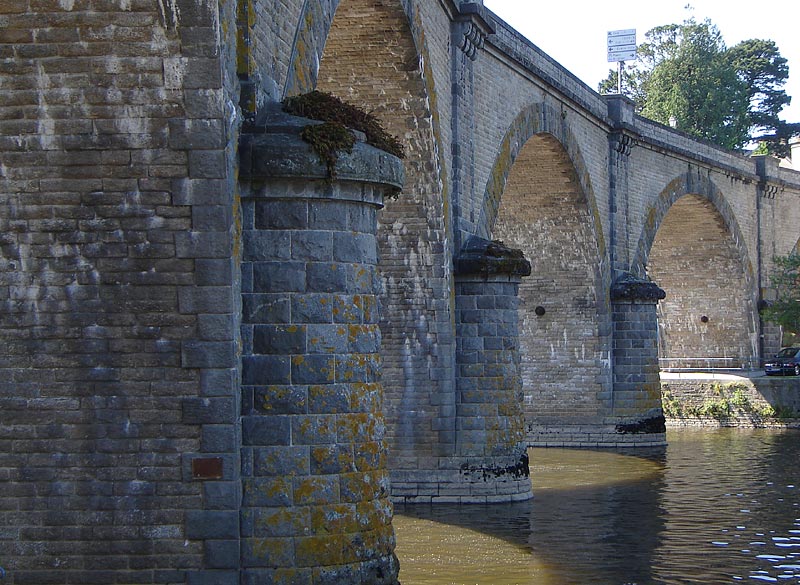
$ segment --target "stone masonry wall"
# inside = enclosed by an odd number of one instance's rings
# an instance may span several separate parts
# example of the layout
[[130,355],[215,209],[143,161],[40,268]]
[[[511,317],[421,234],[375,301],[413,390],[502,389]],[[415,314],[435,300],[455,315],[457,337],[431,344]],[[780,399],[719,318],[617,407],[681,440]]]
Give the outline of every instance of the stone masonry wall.
[[454,423],[454,337],[452,329],[449,264],[452,252],[447,236],[446,202],[443,195],[434,105],[428,93],[431,81],[426,79],[425,61],[418,54],[409,20],[399,3],[384,1],[346,0],[338,8],[322,59],[317,88],[330,92],[373,113],[389,131],[404,144],[406,181],[402,192],[379,213],[379,266],[385,287],[382,303],[383,366],[391,470],[401,470],[407,482],[407,474],[428,475],[430,458],[452,452],[452,430]]
[[609,364],[600,337],[602,310],[597,298],[599,251],[585,196],[577,182],[575,172],[562,147],[551,135],[543,134],[532,137],[516,158],[504,191],[493,236],[508,245],[522,250],[532,264],[532,275],[524,279],[520,287],[521,304],[520,342],[526,423],[530,429],[566,421],[589,423],[602,420],[607,404],[608,381],[603,375]]
[[[0,559],[8,583],[172,583],[199,578],[194,568],[221,567],[218,548],[203,539],[238,535],[236,472],[233,448],[237,379],[235,357],[236,320],[232,226],[236,88],[230,40],[221,22],[233,23],[232,3],[203,2],[8,2],[0,4],[0,248],[2,260],[0,283]],[[194,480],[192,460],[201,453],[217,455],[222,468],[213,480]],[[210,507],[216,526],[208,526]]]
[[745,271],[731,237],[719,214],[708,201],[695,196],[686,196],[675,203],[661,225],[648,260],[649,275],[668,295],[659,305],[659,331],[660,353],[663,367],[756,367],[758,351],[752,303],[742,275]]
[[759,377],[755,378],[693,379],[681,378],[673,374],[663,377],[661,384],[668,426],[735,426],[754,427],[787,425],[797,427],[800,413],[800,379]]
[[604,99],[541,51],[530,41],[522,37],[508,24],[490,17],[496,33],[486,38],[486,48],[475,62],[476,93],[474,105],[476,112],[476,179],[470,211],[475,217],[464,218],[475,223],[476,234],[486,238],[492,226],[481,223],[487,219],[480,216],[480,207],[500,172],[510,165],[504,139],[513,134],[509,151],[515,153],[530,136],[519,136],[519,126],[536,125],[538,132],[548,132],[558,138],[576,170],[578,180],[588,200],[592,219],[600,228],[596,236],[607,243],[610,229],[608,203],[609,174],[607,128],[607,106]]
[[283,96],[283,89],[290,74],[289,69],[297,29],[300,23],[300,16],[303,2],[296,0],[241,0],[244,10],[251,23],[248,38],[248,72],[253,81],[261,86],[261,91],[267,99],[280,100]]
[[[392,280],[387,297],[387,379],[395,388],[385,410],[399,465],[415,473],[414,486],[445,476],[451,487],[475,470],[444,454],[455,452],[456,413],[454,243],[473,235],[490,238],[505,176],[521,146],[513,125],[552,133],[564,149],[586,200],[597,243],[597,345],[614,359],[588,387],[609,383],[614,415],[603,428],[564,425],[564,444],[654,444],[663,438],[656,425],[643,429],[643,416],[657,420],[655,302],[636,298],[610,307],[609,282],[627,271],[643,278],[651,245],[670,206],[685,195],[702,195],[718,210],[736,250],[752,307],[766,291],[770,258],[798,245],[800,173],[778,168],[775,160],[742,158],[626,112],[612,115],[613,105],[504,24],[483,12],[480,3],[374,0],[328,0],[118,0],[0,0],[0,561],[9,584],[80,583],[175,583],[232,585],[269,574],[259,546],[269,539],[292,539],[292,563],[319,580],[394,579],[383,473],[349,483],[324,445],[314,443],[316,476],[339,476],[337,498],[333,489],[296,490],[270,512],[298,514],[280,530],[300,529],[312,506],[346,519],[319,542],[277,534],[253,499],[251,483],[285,474],[255,450],[268,449],[273,429],[256,409],[256,383],[247,384],[242,402],[240,350],[245,347],[258,356],[288,355],[295,333],[252,314],[242,329],[241,241],[237,177],[240,120],[286,94],[314,88],[320,60],[326,87],[375,111],[408,148],[406,190],[386,213],[378,240]],[[331,346],[348,355],[376,339],[373,322],[345,342],[331,326]],[[247,252],[274,266],[276,280],[292,278],[292,260],[280,249]],[[310,473],[312,444],[303,443],[285,475]],[[239,111],[239,73],[259,98],[252,110]],[[378,557],[345,558],[344,535]],[[309,255],[319,253],[317,235],[292,234]],[[322,54],[335,13],[351,25],[331,29],[331,58]],[[380,434],[378,422],[363,430],[373,448]],[[286,408],[278,393],[263,392],[271,406]],[[306,326],[303,356],[315,354]],[[361,501],[341,486],[362,486]],[[373,42],[368,53],[352,43]],[[356,20],[360,11],[380,19]]]

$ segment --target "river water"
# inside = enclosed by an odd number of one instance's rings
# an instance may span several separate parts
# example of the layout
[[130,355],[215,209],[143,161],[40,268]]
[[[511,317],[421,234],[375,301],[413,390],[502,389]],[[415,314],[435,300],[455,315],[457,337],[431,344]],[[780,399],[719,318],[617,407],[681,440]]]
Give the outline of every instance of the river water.
[[800,430],[670,430],[667,449],[648,453],[550,449],[530,449],[533,501],[501,505],[397,505],[395,519],[401,585],[455,584],[474,585],[662,584],[779,583],[800,584]]

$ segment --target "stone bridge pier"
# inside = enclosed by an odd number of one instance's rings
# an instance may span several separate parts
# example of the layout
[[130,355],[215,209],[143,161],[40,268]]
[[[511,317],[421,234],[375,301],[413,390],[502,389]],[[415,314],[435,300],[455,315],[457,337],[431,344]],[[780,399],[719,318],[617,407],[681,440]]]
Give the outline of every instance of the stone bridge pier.
[[385,437],[384,396],[381,377],[378,295],[383,288],[377,273],[377,214],[385,196],[403,185],[403,169],[398,158],[359,142],[350,154],[341,153],[332,172],[299,136],[309,122],[277,112],[260,116],[241,141],[242,223],[242,404],[241,473],[242,489],[240,546],[244,581],[256,583],[292,582],[395,583],[398,569],[394,549]]

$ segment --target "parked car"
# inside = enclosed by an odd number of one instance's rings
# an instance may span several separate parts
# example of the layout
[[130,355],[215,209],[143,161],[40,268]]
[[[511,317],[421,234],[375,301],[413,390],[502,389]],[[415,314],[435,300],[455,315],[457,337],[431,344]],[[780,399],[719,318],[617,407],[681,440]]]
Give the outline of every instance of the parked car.
[[781,350],[776,356],[765,363],[765,373],[768,375],[791,375],[800,376],[800,347],[788,347]]

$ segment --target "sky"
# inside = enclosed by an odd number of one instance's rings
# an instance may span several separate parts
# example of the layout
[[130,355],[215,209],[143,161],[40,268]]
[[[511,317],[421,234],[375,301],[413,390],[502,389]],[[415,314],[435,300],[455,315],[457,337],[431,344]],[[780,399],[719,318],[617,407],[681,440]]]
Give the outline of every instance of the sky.
[[567,0],[542,2],[534,0],[483,0],[486,6],[593,89],[607,76],[610,68],[616,69],[616,63],[607,63],[607,31],[636,29],[638,43],[643,42],[645,32],[659,25],[681,23],[692,15],[698,22],[707,18],[718,27],[727,46],[731,47],[743,40],[755,38],[772,40],[776,43],[781,55],[788,60],[789,79],[784,88],[787,94],[792,97],[792,104],[783,110],[781,118],[789,122],[800,122],[800,19],[794,2],[757,2],[739,0]]

